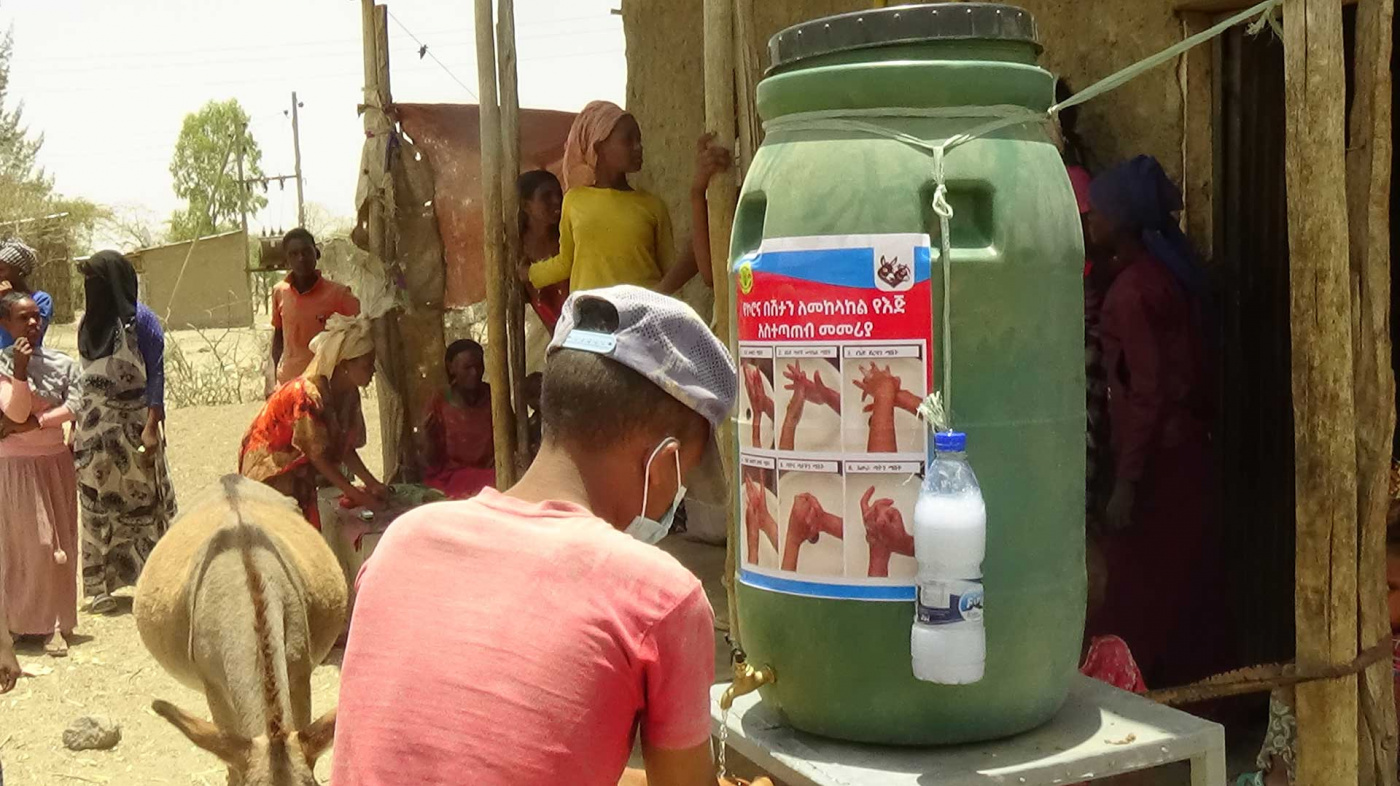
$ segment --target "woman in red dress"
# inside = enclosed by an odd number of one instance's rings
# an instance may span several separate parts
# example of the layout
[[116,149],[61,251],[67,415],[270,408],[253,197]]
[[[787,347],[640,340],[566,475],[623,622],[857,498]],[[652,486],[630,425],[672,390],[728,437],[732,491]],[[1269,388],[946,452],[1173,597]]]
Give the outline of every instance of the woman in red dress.
[[491,388],[484,381],[484,350],[477,342],[465,339],[453,342],[447,349],[445,359],[450,384],[446,392],[434,397],[419,433],[424,437],[425,483],[455,499],[464,499],[474,496],[484,488],[495,484],[493,424],[491,409]]
[[1120,635],[1128,644],[1151,685],[1178,685],[1217,670],[1226,654],[1221,592],[1223,578],[1218,529],[1215,523],[1209,397],[1200,320],[1204,278],[1173,214],[1181,207],[1180,194],[1153,158],[1141,156],[1101,174],[1091,185],[1092,211],[1087,218],[1088,240],[1110,283],[1102,307],[1103,360],[1108,382],[1108,413],[1114,484],[1106,508],[1103,544],[1109,571],[1108,601],[1090,620],[1091,632]]
[[[366,431],[360,404],[360,389],[367,386],[374,375],[374,347],[368,318],[332,315],[324,331],[311,342],[315,356],[303,375],[282,385],[269,398],[243,439],[239,459],[240,474],[263,483],[296,500],[310,524],[320,529],[317,493],[320,487],[335,486],[357,507],[381,509],[389,490],[370,473],[356,451],[365,444]],[[352,483],[352,475],[365,482],[363,490]]]

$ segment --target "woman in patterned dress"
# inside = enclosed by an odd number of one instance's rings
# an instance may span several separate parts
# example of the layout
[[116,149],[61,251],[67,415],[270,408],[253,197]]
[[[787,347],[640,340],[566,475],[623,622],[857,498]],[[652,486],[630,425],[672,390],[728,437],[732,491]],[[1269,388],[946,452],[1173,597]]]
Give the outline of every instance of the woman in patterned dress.
[[157,316],[137,301],[137,276],[129,261],[116,251],[102,251],[80,266],[85,280],[86,311],[77,333],[82,367],[82,401],[75,442],[83,532],[83,584],[93,613],[109,613],[118,607],[111,594],[120,588],[134,585],[150,553],[176,513],[176,502],[166,463],[162,426],[164,419],[164,335]]

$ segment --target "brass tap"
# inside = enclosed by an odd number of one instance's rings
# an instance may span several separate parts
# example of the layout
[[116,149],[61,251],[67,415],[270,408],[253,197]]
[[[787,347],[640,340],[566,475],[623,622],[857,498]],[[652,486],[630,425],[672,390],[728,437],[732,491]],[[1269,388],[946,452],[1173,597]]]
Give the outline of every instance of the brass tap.
[[744,653],[736,647],[732,654],[734,680],[721,696],[719,703],[721,710],[728,711],[736,698],[753,692],[765,685],[774,683],[777,678],[775,670],[771,667],[755,668],[748,663]]

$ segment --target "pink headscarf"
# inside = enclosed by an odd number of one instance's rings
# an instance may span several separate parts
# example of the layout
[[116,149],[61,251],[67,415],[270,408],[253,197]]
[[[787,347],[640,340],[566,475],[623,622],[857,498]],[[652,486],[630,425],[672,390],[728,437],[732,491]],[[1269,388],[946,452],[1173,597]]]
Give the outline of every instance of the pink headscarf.
[[568,134],[563,161],[563,186],[566,191],[574,187],[594,185],[596,180],[597,155],[595,145],[608,138],[619,121],[628,114],[620,107],[608,101],[592,101],[577,116]]

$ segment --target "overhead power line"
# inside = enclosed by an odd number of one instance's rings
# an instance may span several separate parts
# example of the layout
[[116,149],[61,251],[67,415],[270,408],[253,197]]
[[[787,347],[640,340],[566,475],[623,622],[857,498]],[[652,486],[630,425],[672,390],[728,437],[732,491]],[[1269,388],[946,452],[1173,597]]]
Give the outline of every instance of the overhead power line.
[[440,66],[445,73],[467,91],[474,101],[479,100],[476,92],[452,72],[450,68],[433,53],[430,48],[400,21],[390,10],[387,15],[411,38],[420,46],[418,51],[420,59],[425,55],[429,57]]
[[[131,51],[105,52],[98,54],[70,54],[27,56],[23,58],[25,62],[50,63],[61,61],[99,61],[109,67],[112,62],[127,59],[138,59],[160,58],[175,55],[192,55],[207,59],[212,53],[244,52],[254,53],[269,50],[289,49],[304,53],[305,48],[323,46],[338,47],[342,46],[357,47],[362,46],[358,39],[330,38],[322,39],[287,41],[277,41],[222,47],[208,47],[165,49],[143,48]],[[517,32],[518,38],[550,37],[553,33],[537,33],[540,28],[547,29],[551,26],[568,26],[573,33],[577,22],[595,21],[599,19],[597,13],[577,16],[553,18],[520,24]],[[437,30],[441,34],[472,33],[473,27],[448,27]]]

